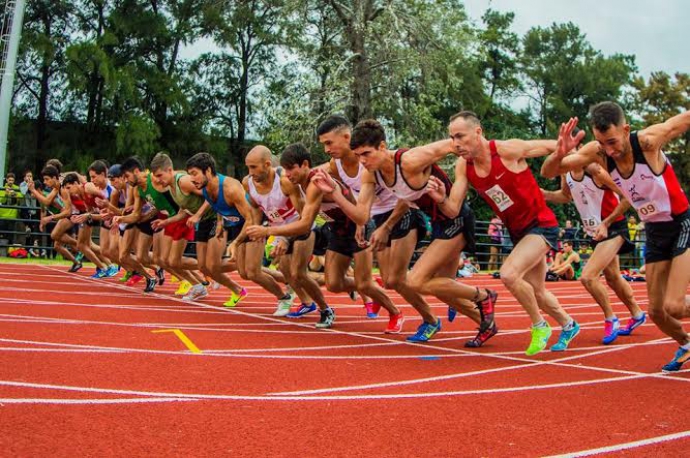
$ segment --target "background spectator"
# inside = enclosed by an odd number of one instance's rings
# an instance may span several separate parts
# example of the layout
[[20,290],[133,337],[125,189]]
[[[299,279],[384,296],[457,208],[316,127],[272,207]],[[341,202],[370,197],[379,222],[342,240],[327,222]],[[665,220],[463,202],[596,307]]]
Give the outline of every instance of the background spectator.
[[503,224],[500,218],[495,215],[488,227],[488,234],[490,238],[491,245],[490,246],[490,255],[487,267],[489,271],[497,271],[500,267],[500,263],[499,254],[501,250],[501,246],[503,241]]

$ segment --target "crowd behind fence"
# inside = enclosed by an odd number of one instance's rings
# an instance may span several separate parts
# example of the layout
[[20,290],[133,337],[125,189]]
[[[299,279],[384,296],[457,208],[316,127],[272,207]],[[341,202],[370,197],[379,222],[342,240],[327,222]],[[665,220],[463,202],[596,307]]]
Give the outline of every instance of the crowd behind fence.
[[[18,188],[10,192],[6,189],[0,189],[0,257],[4,257],[19,249],[24,250],[19,257],[28,257],[54,259],[61,259],[55,251],[49,232],[42,231],[40,223],[41,209],[32,198],[25,196]],[[506,256],[512,251],[513,246],[504,229],[499,235],[489,229],[490,221],[476,221],[476,252],[472,259],[483,271],[494,271],[499,269]],[[638,228],[633,241],[636,247],[634,253],[621,256],[621,268],[627,270],[639,268],[643,263],[645,241],[643,235],[644,229]],[[562,230],[561,241],[569,239],[585,263],[592,251],[591,239],[579,236],[582,232],[576,227],[574,231]],[[98,231],[94,231],[94,240],[98,241]]]

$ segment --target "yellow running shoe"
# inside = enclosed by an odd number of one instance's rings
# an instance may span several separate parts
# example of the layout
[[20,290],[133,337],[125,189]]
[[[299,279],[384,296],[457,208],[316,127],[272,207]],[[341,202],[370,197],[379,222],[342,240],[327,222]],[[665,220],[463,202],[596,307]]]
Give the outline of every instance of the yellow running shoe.
[[238,294],[237,294],[233,292],[231,296],[223,305],[227,307],[234,307],[242,300],[246,297],[247,297],[248,293],[245,288],[242,288],[240,293]]
[[173,283],[179,283],[180,281],[181,280],[176,277],[177,276],[172,275],[170,279],[170,282]]
[[188,281],[184,280],[182,281],[181,281],[178,288],[175,292],[174,295],[179,296],[184,296],[188,293],[192,286]]

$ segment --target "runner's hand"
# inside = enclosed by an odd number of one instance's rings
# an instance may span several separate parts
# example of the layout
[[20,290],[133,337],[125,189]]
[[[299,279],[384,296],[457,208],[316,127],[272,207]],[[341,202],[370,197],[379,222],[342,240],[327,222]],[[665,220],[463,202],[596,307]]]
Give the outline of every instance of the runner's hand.
[[596,229],[594,236],[592,238],[596,241],[600,241],[606,239],[608,236],[608,227],[602,222]]
[[390,232],[388,228],[384,225],[374,231],[370,238],[369,243],[370,246],[373,251],[380,251],[386,248],[390,236]]
[[96,197],[95,199],[96,205],[98,208],[102,209],[106,207],[107,207],[109,202],[107,200],[100,197]]
[[576,148],[585,136],[585,130],[580,130],[574,137],[572,134],[573,130],[577,127],[578,117],[570,118],[570,120],[566,123],[562,123],[559,132],[556,150],[554,154],[558,157],[561,158],[565,157],[568,153]]
[[286,254],[288,247],[288,242],[286,239],[282,238],[278,239],[276,245],[274,246],[270,252],[270,254],[272,258],[276,258],[278,257]]
[[70,221],[74,224],[83,224],[87,219],[87,214],[81,214],[77,215],[73,215],[70,217]]
[[311,182],[315,184],[324,194],[330,194],[336,191],[338,187],[336,183],[329,174],[322,169],[317,169],[312,178],[311,177]]
[[369,246],[369,241],[367,241],[366,236],[366,230],[365,226],[359,225],[358,225],[356,229],[355,235],[355,239],[359,247],[365,248],[365,247]]
[[169,223],[168,219],[155,219],[151,224],[152,229],[157,230],[165,228]]
[[439,179],[432,175],[429,178],[426,188],[427,193],[431,198],[433,200],[438,203],[442,202],[446,197],[446,191],[445,184]]
[[191,227],[190,228],[197,226],[195,225],[198,224],[200,220],[200,216],[197,216],[196,214],[189,217],[186,222],[187,227]]
[[261,240],[267,237],[267,228],[263,226],[257,225],[253,225],[246,228],[245,233],[249,238],[253,241]]

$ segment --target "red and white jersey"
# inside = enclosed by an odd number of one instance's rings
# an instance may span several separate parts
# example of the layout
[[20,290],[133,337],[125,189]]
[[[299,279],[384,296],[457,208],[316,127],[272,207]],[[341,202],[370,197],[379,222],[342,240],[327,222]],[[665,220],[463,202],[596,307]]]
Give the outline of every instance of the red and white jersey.
[[[605,187],[600,187],[596,184],[591,176],[585,172],[580,180],[575,179],[569,171],[566,175],[566,183],[570,190],[575,205],[581,217],[584,229],[589,236],[593,236],[601,222],[611,214],[620,202],[618,195],[613,191]],[[619,221],[625,218],[621,215],[615,221]]]
[[[392,210],[396,205],[398,199],[395,194],[385,187],[376,182],[375,184],[375,198],[371,208],[371,215],[373,216],[385,213]],[[365,169],[361,163],[358,163],[358,174],[354,177],[350,177],[343,168],[341,159],[334,159],[338,173],[343,182],[350,188],[356,200],[361,190],[362,178],[362,174]]]
[[299,219],[300,215],[294,207],[289,197],[284,194],[281,188],[281,169],[276,169],[273,184],[271,190],[266,194],[259,193],[250,175],[248,182],[249,193],[251,198],[267,217],[271,226],[276,226],[290,223]]
[[654,173],[647,162],[639,143],[637,132],[632,132],[629,137],[633,152],[634,168],[631,176],[625,177],[619,172],[613,159],[607,156],[607,168],[614,181],[638,213],[643,222],[665,222],[672,221],[674,216],[680,215],[687,211],[689,207],[687,198],[679,183],[669,159],[664,156],[665,164],[662,172],[658,175]]
[[473,162],[468,160],[467,167],[467,178],[470,183],[490,206],[505,225],[513,239],[522,238],[526,232],[535,227],[556,227],[558,223],[552,210],[547,206],[541,191],[529,167],[522,171],[517,173],[507,169],[497,151],[496,142],[492,139],[489,143],[491,154],[491,167],[489,173],[486,177],[479,177]]
[[[416,206],[434,221],[441,221],[450,219],[438,208],[437,203],[427,195],[426,187],[426,183],[421,187],[416,189],[408,184],[403,174],[401,165],[402,157],[408,150],[404,149],[400,149],[395,152],[394,159],[394,179],[392,185],[389,186],[379,171],[375,172],[376,184],[386,188],[395,195],[397,199],[403,200],[414,203]],[[445,172],[436,164],[432,164],[430,174],[435,176],[444,183],[446,190],[446,195],[450,195],[452,183]]]

